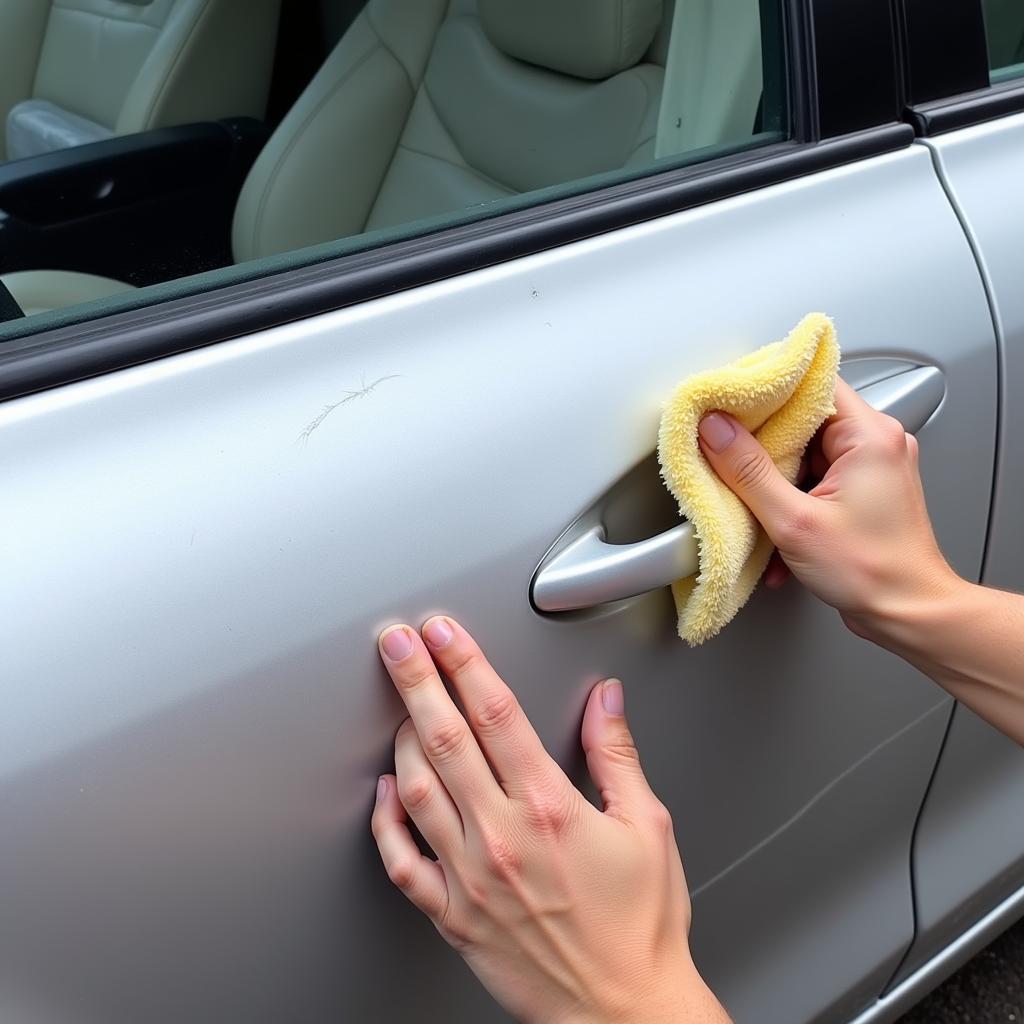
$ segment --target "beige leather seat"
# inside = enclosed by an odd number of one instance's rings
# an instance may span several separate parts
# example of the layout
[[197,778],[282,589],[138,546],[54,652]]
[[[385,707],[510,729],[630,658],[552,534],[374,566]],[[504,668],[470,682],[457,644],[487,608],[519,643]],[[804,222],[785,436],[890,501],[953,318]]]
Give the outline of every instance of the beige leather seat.
[[263,117],[273,65],[280,0],[1,0],[0,5],[0,126],[0,160],[36,155],[51,150],[159,127],[231,116]]
[[[244,261],[437,214],[485,204],[511,195],[652,161],[664,70],[655,62],[667,47],[660,0],[371,0],[262,151],[246,182],[235,211],[234,258]],[[77,301],[90,289],[97,298],[128,285],[69,273],[36,272],[6,276],[5,283],[27,311],[41,311]]]

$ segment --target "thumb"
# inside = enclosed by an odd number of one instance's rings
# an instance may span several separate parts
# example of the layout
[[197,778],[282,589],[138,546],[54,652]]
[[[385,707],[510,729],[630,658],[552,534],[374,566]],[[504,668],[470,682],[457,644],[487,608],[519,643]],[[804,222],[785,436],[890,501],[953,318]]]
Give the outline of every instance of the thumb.
[[747,506],[774,541],[783,522],[792,520],[810,499],[782,475],[768,454],[753,435],[736,420],[722,412],[710,412],[699,423],[700,444],[706,458],[720,478]]
[[601,796],[605,812],[623,820],[634,820],[637,815],[637,808],[655,799],[642,769],[637,749],[624,715],[624,701],[622,683],[616,679],[607,679],[593,688],[587,704],[582,725],[582,743],[591,777]]

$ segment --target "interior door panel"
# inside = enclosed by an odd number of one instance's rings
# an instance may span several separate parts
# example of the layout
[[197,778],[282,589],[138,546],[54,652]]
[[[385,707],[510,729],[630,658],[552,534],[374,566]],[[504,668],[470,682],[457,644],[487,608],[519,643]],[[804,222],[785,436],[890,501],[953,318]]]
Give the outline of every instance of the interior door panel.
[[[248,337],[0,405],[0,458],[5,484],[0,625],[6,658],[0,726],[0,990],[29,1022],[428,1020],[458,1024],[501,1019],[465,967],[388,885],[367,826],[376,775],[387,767],[401,711],[376,657],[375,633],[388,622],[452,613],[478,636],[560,762],[582,784],[578,731],[585,692],[605,674],[624,677],[630,718],[652,783],[673,812],[693,897],[696,960],[739,1024],[844,1020],[877,996],[914,935],[908,854],[914,822],[945,731],[951,702],[911,668],[847,633],[836,615],[792,586],[778,594],[759,593],[720,637],[693,651],[678,640],[667,590],[560,617],[540,615],[529,602],[532,575],[561,530],[620,481],[650,469],[661,403],[679,379],[780,337],[811,308],[834,315],[850,372],[869,357],[939,367],[947,388],[939,410],[920,431],[922,470],[939,540],[957,570],[977,579],[988,518],[996,424],[996,348],[989,308],[970,248],[924,148],[914,147]],[[608,525],[623,540],[645,537],[642,511],[632,526],[626,499]]]

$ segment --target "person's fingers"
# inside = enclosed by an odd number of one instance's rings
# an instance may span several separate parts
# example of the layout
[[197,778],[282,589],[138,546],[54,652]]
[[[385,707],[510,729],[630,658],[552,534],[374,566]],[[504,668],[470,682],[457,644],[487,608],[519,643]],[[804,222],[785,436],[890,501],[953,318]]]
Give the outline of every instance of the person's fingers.
[[452,683],[465,709],[468,720],[506,793],[514,797],[537,788],[539,779],[546,775],[564,781],[564,774],[547,752],[511,690],[492,667],[471,635],[452,618],[437,616],[424,623],[422,635],[437,665]]
[[915,466],[917,466],[919,461],[919,442],[914,434],[906,433],[906,442],[907,448]]
[[398,797],[395,776],[385,775],[378,780],[377,800],[371,819],[371,827],[382,861],[391,881],[416,906],[434,921],[442,919],[448,904],[448,891],[444,873],[439,864],[424,856],[418,849],[408,828],[406,812]]
[[433,766],[459,809],[462,819],[484,817],[505,798],[470,728],[449,695],[423,642],[415,631],[406,625],[396,625],[384,630],[379,639],[379,648],[384,662],[415,726],[422,749]]
[[877,411],[858,394],[856,390],[840,377],[836,379],[835,396],[836,413],[831,419],[863,418],[877,415]]
[[423,751],[412,720],[407,718],[397,732],[395,743],[395,760],[398,794],[402,804],[426,841],[437,856],[444,861],[461,847],[464,839],[463,823],[453,801]]
[[855,448],[867,438],[873,436],[878,432],[880,423],[889,419],[871,406],[848,384],[839,377],[836,384],[835,395],[836,413],[826,421],[822,434],[822,450],[830,466],[845,454]]
[[657,803],[642,768],[638,752],[625,718],[623,686],[618,679],[608,679],[598,684],[590,693],[583,720],[581,738],[591,777],[600,794],[605,813],[625,821],[634,821]]
[[813,501],[786,480],[762,446],[740,423],[722,412],[711,412],[702,419],[699,426],[701,448],[713,469],[747,506],[764,527],[769,536],[778,543],[779,533],[789,524],[802,522],[810,513]]
[[770,559],[764,575],[764,583],[770,589],[778,589],[784,585],[791,575],[791,572],[777,551],[774,551]]

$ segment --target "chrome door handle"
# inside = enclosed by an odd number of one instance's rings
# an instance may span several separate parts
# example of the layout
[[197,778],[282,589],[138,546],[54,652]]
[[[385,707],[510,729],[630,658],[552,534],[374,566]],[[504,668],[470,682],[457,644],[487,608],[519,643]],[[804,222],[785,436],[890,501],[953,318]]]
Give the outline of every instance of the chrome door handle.
[[[535,575],[531,590],[532,603],[539,611],[558,612],[582,609],[631,597],[666,586],[698,571],[697,545],[691,523],[683,522],[671,529],[646,540],[630,544],[611,544],[606,541],[604,526],[597,524],[545,559]],[[916,433],[937,410],[945,394],[945,382],[940,369],[930,366],[908,370],[869,385],[858,392],[869,404],[899,420],[907,432]]]

